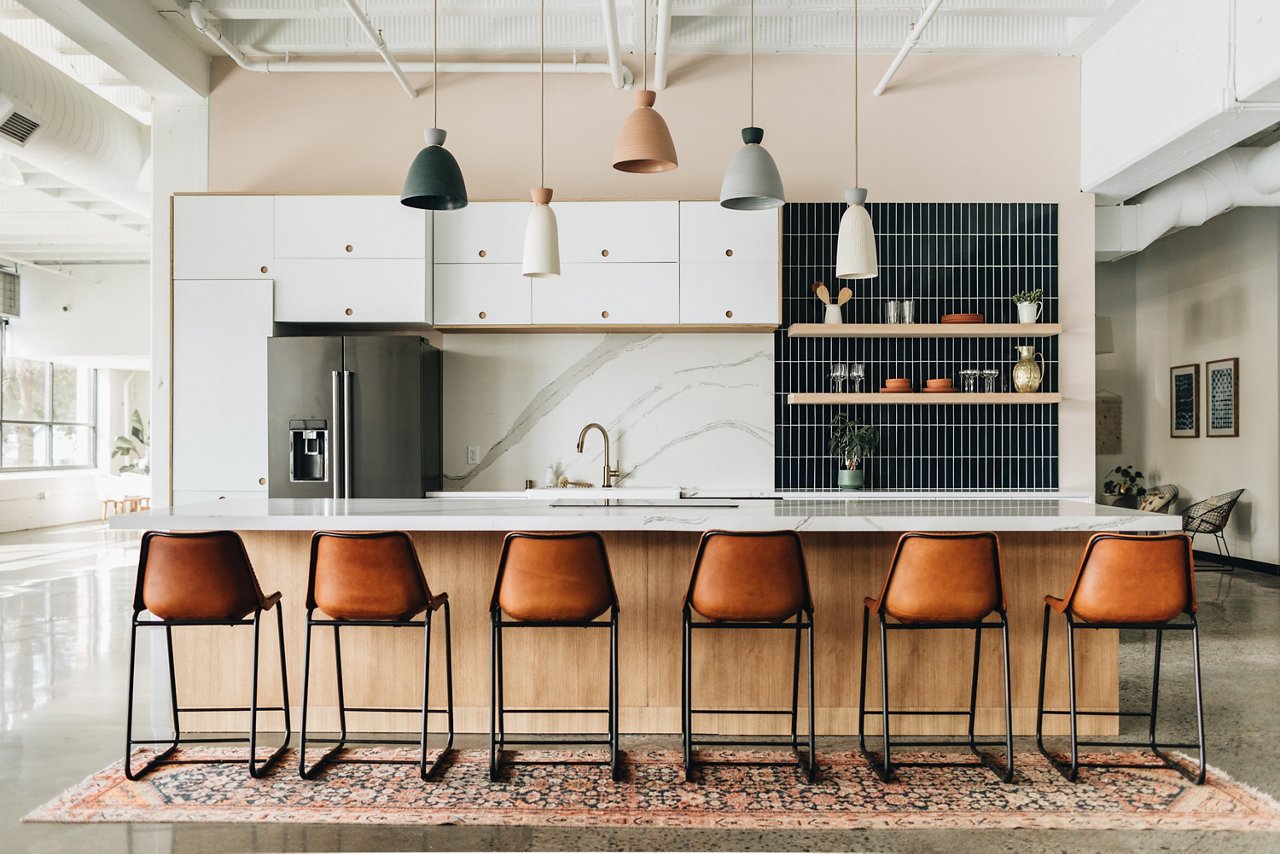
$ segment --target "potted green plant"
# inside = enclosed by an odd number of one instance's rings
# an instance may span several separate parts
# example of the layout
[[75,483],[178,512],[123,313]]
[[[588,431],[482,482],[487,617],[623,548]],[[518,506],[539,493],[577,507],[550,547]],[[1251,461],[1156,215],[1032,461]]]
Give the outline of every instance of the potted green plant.
[[1027,324],[1037,322],[1042,310],[1043,289],[1038,288],[1031,290],[1017,292],[1011,297],[1016,306],[1019,323]]
[[138,410],[134,409],[130,417],[129,434],[115,437],[111,458],[124,457],[124,464],[118,469],[120,474],[134,474],[145,475],[149,474],[149,461],[147,455],[149,444],[149,437],[144,423]]
[[1122,465],[1115,468],[1105,476],[1103,487],[1103,491],[1105,495],[1120,497],[1124,496],[1141,497],[1145,495],[1146,491],[1143,473],[1132,466]]
[[862,489],[865,484],[865,472],[859,468],[862,458],[878,448],[878,432],[874,426],[862,424],[842,413],[835,416],[830,424],[831,434],[828,444],[829,452],[841,458],[847,466],[839,471],[838,482],[841,489],[850,490]]

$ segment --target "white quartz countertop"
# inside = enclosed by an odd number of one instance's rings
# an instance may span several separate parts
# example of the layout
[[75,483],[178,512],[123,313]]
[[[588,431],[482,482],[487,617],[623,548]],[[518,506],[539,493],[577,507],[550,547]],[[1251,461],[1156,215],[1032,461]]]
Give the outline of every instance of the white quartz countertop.
[[972,498],[864,499],[835,497],[807,500],[705,498],[666,500],[624,500],[606,507],[600,499],[533,500],[523,497],[498,499],[246,499],[214,501],[115,516],[109,522],[114,529],[191,530],[226,529],[248,531],[381,530],[434,531],[590,530],[613,531],[793,530],[822,532],[917,531],[1180,531],[1181,517],[1097,505],[1085,500],[1058,498]]

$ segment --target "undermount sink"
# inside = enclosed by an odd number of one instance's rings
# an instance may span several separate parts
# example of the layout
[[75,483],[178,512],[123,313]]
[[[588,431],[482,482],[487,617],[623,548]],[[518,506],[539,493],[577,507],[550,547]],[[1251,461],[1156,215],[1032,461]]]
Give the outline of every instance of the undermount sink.
[[532,499],[554,500],[569,499],[634,499],[676,501],[682,499],[682,488],[661,486],[646,487],[642,486],[610,487],[611,488],[597,487],[562,487],[533,488],[525,491],[525,495]]
[[737,503],[720,499],[633,499],[629,498],[573,499],[566,498],[551,502],[549,506],[553,508],[583,509],[600,508],[640,508],[644,509],[663,508],[696,509],[703,508],[738,508]]

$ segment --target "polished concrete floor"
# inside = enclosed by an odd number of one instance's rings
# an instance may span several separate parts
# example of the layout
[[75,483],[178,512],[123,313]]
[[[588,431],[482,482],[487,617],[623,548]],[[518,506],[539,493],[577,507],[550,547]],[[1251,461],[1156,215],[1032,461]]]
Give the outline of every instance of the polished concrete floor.
[[[97,524],[0,535],[0,852],[147,852],[485,850],[661,850],[1068,851],[1280,851],[1280,834],[1040,831],[810,831],[632,830],[444,827],[434,828],[19,824],[23,814],[121,756],[128,629],[137,537],[108,531]],[[1206,712],[1210,763],[1276,796],[1280,788],[1280,579],[1239,571],[1231,578],[1201,575],[1200,589]],[[1186,643],[1166,643],[1161,731],[1192,733],[1190,661]],[[1149,701],[1150,638],[1133,631],[1122,636],[1122,693],[1126,707],[1140,709]]]

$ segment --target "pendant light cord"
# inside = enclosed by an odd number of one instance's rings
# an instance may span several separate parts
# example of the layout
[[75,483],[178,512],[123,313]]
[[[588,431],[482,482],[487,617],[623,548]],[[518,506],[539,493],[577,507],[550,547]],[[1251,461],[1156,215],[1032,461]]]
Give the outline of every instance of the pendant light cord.
[[750,0],[749,7],[749,74],[750,78],[749,93],[750,104],[749,109],[749,114],[750,118],[749,125],[755,127],[754,116],[754,0]]
[[859,92],[859,65],[858,60],[859,18],[859,7],[858,0],[854,0],[853,9],[853,46],[854,80],[853,92],[854,120],[855,188],[860,187],[859,178],[858,98]]
[[545,187],[545,35],[545,0],[540,0],[539,9],[540,13],[539,28],[540,52],[540,112],[539,133],[540,187]]
[[438,127],[438,29],[438,10],[439,0],[434,0],[433,7],[433,50],[432,73],[433,115],[433,127]]
[[647,90],[647,0],[643,0],[642,5],[642,61],[643,89]]

